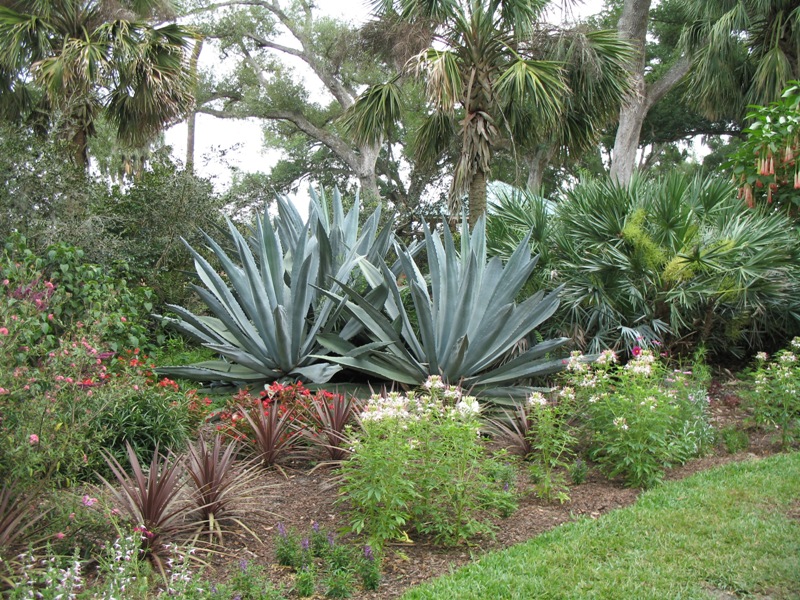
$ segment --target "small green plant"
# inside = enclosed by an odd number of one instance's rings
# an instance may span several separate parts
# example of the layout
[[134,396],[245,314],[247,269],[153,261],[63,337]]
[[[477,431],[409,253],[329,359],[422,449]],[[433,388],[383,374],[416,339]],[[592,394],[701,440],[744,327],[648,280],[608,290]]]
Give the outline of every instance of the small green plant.
[[733,425],[723,427],[719,432],[719,438],[729,454],[735,454],[745,450],[749,447],[750,441],[747,432]]
[[767,354],[763,352],[757,354],[757,363],[754,375],[755,387],[750,399],[754,418],[757,423],[775,428],[779,433],[781,446],[785,449],[798,439],[800,431],[800,366],[797,352],[800,348],[800,336],[791,341],[791,348],[779,351],[773,360],[769,360]]
[[589,471],[587,463],[579,457],[577,457],[568,468],[571,481],[573,485],[580,485],[585,482]]
[[363,549],[363,553],[360,559],[357,563],[356,569],[364,590],[373,591],[378,589],[381,580],[380,557],[377,557],[371,546],[367,544]]
[[313,596],[316,590],[316,568],[312,565],[304,565],[298,572],[295,578],[295,587],[294,589],[298,596],[302,598]]
[[325,589],[325,596],[329,598],[334,598],[339,599],[344,598],[348,598],[352,595],[355,581],[353,573],[349,570],[330,570],[322,579],[321,583]]
[[279,522],[276,526],[277,537],[275,539],[275,550],[276,560],[279,565],[286,566],[296,569],[302,568],[304,561],[304,554],[299,536],[293,531],[286,529],[283,523]]
[[547,501],[557,500],[562,503],[569,500],[568,489],[563,471],[569,464],[569,459],[573,454],[572,447],[577,443],[568,422],[572,414],[572,404],[576,395],[571,388],[562,388],[557,402],[549,402],[543,394],[537,392],[531,395],[528,401],[530,413],[530,427],[529,434],[533,451],[531,455],[531,472],[535,482],[537,494]]
[[245,560],[242,560],[228,582],[234,597],[238,597],[242,600],[281,600],[285,597],[280,590],[274,589],[267,574],[262,566]]

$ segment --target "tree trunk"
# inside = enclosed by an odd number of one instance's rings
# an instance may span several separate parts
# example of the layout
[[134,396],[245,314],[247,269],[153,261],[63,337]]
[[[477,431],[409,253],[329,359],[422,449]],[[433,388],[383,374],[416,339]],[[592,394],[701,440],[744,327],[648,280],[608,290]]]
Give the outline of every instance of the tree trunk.
[[479,168],[475,173],[470,182],[469,191],[469,223],[471,227],[474,226],[478,218],[486,212],[486,203],[487,183],[486,172]]
[[88,152],[88,134],[85,127],[79,127],[74,134],[72,142],[74,149],[74,154],[76,165],[88,172],[89,165]]
[[541,190],[543,180],[544,172],[551,160],[554,148],[550,147],[540,147],[525,156],[524,160],[528,167],[528,173],[526,183],[526,190],[537,193]]
[[[190,173],[194,173],[195,148],[197,104],[195,100],[187,119],[187,139],[186,162],[186,170]],[[195,43],[190,60],[190,74],[195,82],[194,88],[195,98],[198,89],[197,80],[198,63],[203,44],[203,39],[199,38]]]
[[611,177],[621,184],[627,184],[630,180],[634,169],[642,125],[647,112],[646,95],[646,88],[644,76],[645,66],[645,45],[651,0],[625,0],[621,16],[617,26],[619,37],[629,41],[634,47],[634,55],[629,63],[629,72],[632,82],[632,90],[628,99],[621,108],[618,128],[612,156]]
[[652,0],[625,0],[622,14],[618,24],[619,37],[628,40],[635,46],[635,55],[629,64],[633,90],[628,100],[621,108],[618,128],[612,155],[611,178],[624,185],[630,182],[635,166],[642,126],[651,107],[676,85],[689,72],[690,64],[688,57],[682,56],[664,72],[660,78],[649,85],[645,83],[645,46],[649,11]]
[[366,144],[359,147],[359,152],[357,155],[351,151],[350,161],[343,157],[344,160],[353,166],[359,179],[361,196],[363,200],[373,199],[379,201],[381,200],[380,192],[377,181],[376,166],[380,152],[380,148],[379,144],[367,145]]

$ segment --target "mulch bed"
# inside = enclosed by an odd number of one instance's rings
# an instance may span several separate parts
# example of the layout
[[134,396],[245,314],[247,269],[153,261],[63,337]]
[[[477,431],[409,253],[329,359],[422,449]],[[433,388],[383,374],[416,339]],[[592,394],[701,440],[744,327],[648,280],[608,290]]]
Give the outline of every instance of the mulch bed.
[[[356,599],[389,599],[399,597],[410,587],[445,574],[478,558],[484,553],[520,543],[560,525],[583,517],[596,518],[610,511],[633,504],[641,490],[624,488],[619,482],[609,481],[595,469],[590,470],[586,483],[570,488],[570,500],[563,504],[546,502],[535,497],[523,466],[520,477],[523,494],[517,511],[507,518],[496,521],[496,534],[492,537],[480,537],[463,546],[452,548],[436,546],[423,539],[416,539],[411,544],[391,544],[385,551],[380,588],[374,592],[356,591],[352,597]],[[315,520],[325,531],[337,531],[346,524],[345,508],[337,502],[336,468],[322,467],[312,471],[304,464],[283,464],[283,473],[272,471],[263,473],[263,483],[269,485],[263,500],[264,509],[272,512],[260,523],[248,523],[263,543],[246,536],[227,536],[225,555],[213,556],[211,578],[223,580],[229,569],[237,568],[241,560],[253,561],[266,567],[275,584],[290,590],[293,577],[291,571],[276,564],[273,543],[277,533],[275,527],[278,522],[302,535],[308,535]],[[750,429],[750,447],[745,451],[731,456],[722,447],[713,455],[694,460],[669,472],[666,479],[680,479],[696,472],[734,461],[739,461],[772,454],[778,450],[770,435]],[[715,426],[741,425],[745,416],[737,397],[722,384],[712,386],[711,419]]]

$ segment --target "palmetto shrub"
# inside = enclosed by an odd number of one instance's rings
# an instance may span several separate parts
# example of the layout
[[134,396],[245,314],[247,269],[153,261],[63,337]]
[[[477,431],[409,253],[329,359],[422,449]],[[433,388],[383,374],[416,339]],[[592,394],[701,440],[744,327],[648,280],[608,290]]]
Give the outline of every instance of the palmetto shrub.
[[[677,175],[658,180],[635,179],[626,187],[607,180],[584,181],[560,199],[551,215],[542,209],[546,200],[535,197],[516,202],[513,198],[499,205],[490,219],[499,238],[488,245],[500,253],[509,243],[502,238],[520,239],[529,225],[535,232],[548,231],[536,244],[549,244],[543,271],[564,287],[560,309],[550,322],[590,352],[660,341],[686,351],[703,344],[714,352],[742,353],[752,349],[775,345],[798,331],[797,310],[800,306],[800,247],[795,227],[783,214],[747,208],[730,183],[714,177],[693,179]],[[504,227],[497,226],[498,219],[507,221]]]

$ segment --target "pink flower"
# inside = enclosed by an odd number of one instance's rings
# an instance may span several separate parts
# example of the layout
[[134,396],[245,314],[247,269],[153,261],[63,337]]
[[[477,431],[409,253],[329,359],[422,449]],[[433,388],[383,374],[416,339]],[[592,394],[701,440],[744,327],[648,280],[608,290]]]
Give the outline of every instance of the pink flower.
[[128,321],[127,320],[125,316],[122,316],[120,321],[124,323]]
[[84,495],[82,499],[82,502],[84,506],[90,507],[99,501],[95,498],[93,498],[88,495]]
[[59,532],[54,535],[54,537],[59,540],[60,540],[64,539],[65,535],[63,532]]
[[632,350],[632,355],[635,357],[637,357],[641,355],[642,351],[641,347],[637,346],[634,346]]
[[54,314],[50,313],[50,315],[49,313],[47,317],[48,319],[48,320],[52,321],[54,318]]
[[2,335],[4,336],[9,334],[9,330],[5,327],[0,327],[0,335]]
[[35,445],[39,443],[39,438],[37,434],[30,434],[29,438],[29,442],[31,445]]
[[4,279],[2,282],[3,285],[7,285],[9,284],[9,280],[8,279]]

